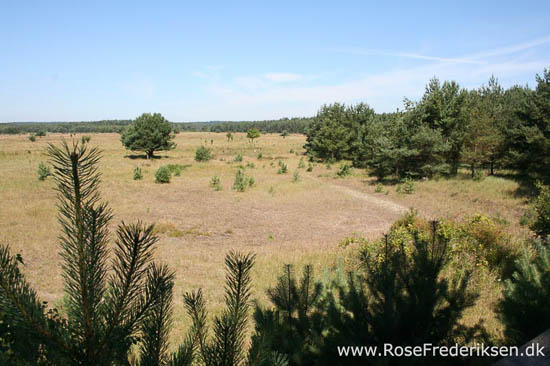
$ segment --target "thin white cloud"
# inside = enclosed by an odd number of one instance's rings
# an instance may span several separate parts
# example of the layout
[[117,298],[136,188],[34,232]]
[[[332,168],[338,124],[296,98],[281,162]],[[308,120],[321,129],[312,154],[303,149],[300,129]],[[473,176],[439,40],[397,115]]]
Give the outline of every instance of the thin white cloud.
[[474,54],[467,56],[473,59],[484,59],[497,56],[503,56],[512,54],[516,53],[537,47],[545,44],[550,43],[550,34],[548,36],[514,45],[498,48]]
[[267,73],[263,76],[267,79],[273,82],[280,83],[290,82],[295,81],[302,79],[302,75],[294,73]]
[[399,52],[387,50],[364,49],[354,48],[342,48],[338,49],[332,49],[333,52],[367,56],[385,56],[405,58],[417,59],[441,62],[456,63],[478,64],[483,63],[482,61],[466,58],[454,58],[440,57],[420,54],[414,53],[403,52]]
[[[204,91],[209,97],[208,102],[186,104],[187,120],[242,120],[280,118],[286,116],[313,116],[321,104],[334,102],[355,103],[359,101],[366,101],[378,112],[389,112],[402,107],[403,97],[417,99],[422,95],[425,86],[430,78],[436,76],[442,80],[455,80],[465,87],[476,87],[487,81],[491,74],[497,76],[504,86],[509,86],[520,80],[525,80],[526,75],[532,79],[550,65],[549,56],[536,57],[530,50],[550,43],[550,36],[530,41],[463,56],[446,58],[409,53],[390,52],[386,54],[432,61],[414,66],[410,65],[379,73],[367,74],[355,79],[333,83],[326,81],[322,83],[318,77],[314,86],[308,82],[312,80],[308,75],[285,73],[270,73],[238,77],[228,81],[217,80],[204,86]],[[214,102],[217,107],[214,111],[209,106]]]

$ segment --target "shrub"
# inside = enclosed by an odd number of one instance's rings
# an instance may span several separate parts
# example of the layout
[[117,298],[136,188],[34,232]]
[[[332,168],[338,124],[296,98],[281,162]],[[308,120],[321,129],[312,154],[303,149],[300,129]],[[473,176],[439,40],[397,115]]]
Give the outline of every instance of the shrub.
[[254,169],[255,168],[255,164],[251,162],[247,162],[246,164],[246,168]]
[[168,166],[162,166],[156,171],[155,176],[155,182],[158,183],[169,183],[171,178],[171,172]]
[[537,187],[539,190],[539,194],[535,200],[533,206],[535,213],[533,220],[530,227],[536,234],[539,237],[544,241],[548,241],[548,237],[550,234],[550,186],[546,186],[541,184],[542,183],[537,183]]
[[210,181],[210,186],[216,191],[220,191],[222,190],[221,181],[219,177],[217,176],[213,176]]
[[338,176],[342,178],[351,174],[351,166],[348,164],[342,164],[340,167],[339,171],[337,173]]
[[234,159],[234,162],[241,162],[243,161],[243,157],[240,153],[236,155]]
[[233,189],[238,191],[243,193],[246,189],[248,185],[248,180],[241,169],[238,169],[236,173],[234,182]]
[[300,178],[298,170],[296,170],[293,174],[293,182],[298,182]]
[[[357,273],[348,273],[347,280],[338,278],[322,283],[315,279],[311,265],[304,266],[301,278],[297,278],[291,265],[285,265],[277,283],[266,292],[272,305],[267,310],[257,305],[255,313],[256,327],[252,340],[252,350],[264,346],[266,354],[285,354],[295,364],[331,365],[342,364],[335,347],[339,345],[359,345],[365,342],[381,346],[386,343],[415,346],[425,343],[442,344],[453,344],[459,339],[467,344],[482,335],[481,325],[466,327],[460,323],[463,312],[473,306],[478,296],[467,287],[471,276],[467,274],[451,280],[442,277],[448,258],[449,243],[437,233],[436,225],[432,225],[426,237],[412,237],[406,246],[393,246],[383,239],[379,257],[363,251],[359,252]],[[407,358],[401,361],[394,359],[380,360],[380,364],[434,364],[433,360]]]
[[413,180],[406,178],[403,184],[402,191],[406,194],[410,194],[414,193],[415,189],[415,185]]
[[231,132],[227,132],[226,137],[228,141],[228,142],[233,140],[233,134]]
[[280,167],[277,173],[278,174],[286,174],[288,170],[288,168],[286,164],[284,162],[280,161],[279,164]]
[[293,154],[295,152],[294,149],[290,149],[289,152],[289,153]]
[[377,183],[376,185],[375,192],[377,193],[381,193],[383,191],[383,187],[382,183]]
[[253,187],[255,184],[255,179],[253,177],[249,177],[248,179],[248,183],[249,187]]
[[308,172],[312,172],[313,170],[313,165],[310,161],[310,163],[308,163],[308,167],[306,171]]
[[485,179],[485,174],[480,170],[475,170],[474,175],[473,173],[472,179],[475,181],[483,181],[481,180]]
[[31,134],[28,138],[31,142],[35,142],[36,140],[36,136],[33,134]]
[[169,164],[165,167],[167,167],[172,175],[176,176],[180,176],[182,171],[190,165],[173,164]]
[[133,171],[133,179],[136,180],[141,180],[143,178],[142,169],[140,167],[136,166]]
[[42,162],[40,162],[38,166],[37,173],[38,171],[38,179],[41,181],[45,180],[47,177],[51,176],[51,171],[49,166]]
[[40,130],[36,132],[36,136],[38,137],[42,137],[46,136],[46,131],[44,130]]
[[201,145],[196,151],[195,154],[195,161],[200,162],[208,161],[213,158],[212,157],[211,149]]
[[298,168],[301,169],[305,168],[305,163],[303,157],[302,158],[301,157],[298,165]]
[[92,137],[88,135],[84,135],[81,137],[81,141],[83,144],[88,143],[90,142],[91,138]]
[[289,136],[289,134],[287,130],[285,130],[279,135],[282,136],[284,138],[288,136]]
[[257,156],[257,159],[260,160],[264,157],[263,156],[262,152],[259,152]]
[[506,281],[502,299],[497,306],[497,311],[505,327],[504,333],[509,344],[522,344],[533,338],[550,327],[550,285],[550,248],[535,240],[535,253],[534,257],[526,250],[523,255],[516,263],[516,271],[512,277]]

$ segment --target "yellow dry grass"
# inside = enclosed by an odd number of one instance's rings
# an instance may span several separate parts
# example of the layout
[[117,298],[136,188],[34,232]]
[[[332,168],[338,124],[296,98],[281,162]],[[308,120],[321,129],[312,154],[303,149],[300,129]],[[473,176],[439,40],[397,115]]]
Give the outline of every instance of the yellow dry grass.
[[[143,221],[157,224],[157,234],[161,236],[155,256],[176,271],[174,341],[181,341],[187,321],[181,301],[182,292],[200,287],[204,289],[209,307],[214,313],[221,308],[223,300],[224,256],[230,249],[256,253],[257,260],[254,272],[254,297],[265,302],[265,290],[274,283],[283,263],[314,264],[318,271],[335,266],[347,253],[338,247],[339,241],[353,234],[374,238],[382,233],[407,207],[417,207],[425,216],[460,215],[466,212],[498,213],[512,223],[512,231],[520,232],[518,221],[525,203],[511,193],[517,188],[512,181],[492,177],[478,183],[462,179],[420,182],[414,195],[395,194],[395,187],[384,187],[389,194],[374,193],[374,187],[364,172],[356,170],[353,176],[343,179],[335,178],[337,166],[316,165],[312,173],[300,168],[300,179],[293,183],[293,172],[297,170],[305,139],[303,135],[291,135],[285,138],[275,134],[264,135],[252,145],[243,134],[236,133],[234,141],[227,141],[224,133],[182,133],[176,136],[177,149],[158,153],[159,159],[148,160],[136,158],[121,145],[118,134],[92,134],[90,144],[98,147],[104,152],[99,168],[102,173],[102,195],[114,210],[113,231],[119,222]],[[63,293],[57,239],[59,228],[56,219],[56,196],[52,180],[38,181],[36,172],[39,162],[48,160],[43,154],[47,143],[59,143],[62,138],[71,139],[68,135],[51,134],[31,142],[24,136],[0,136],[0,222],[1,242],[10,244],[14,253],[21,253],[25,260],[24,273],[43,300],[56,302]],[[154,184],[154,173],[159,166],[167,164],[190,165],[168,184]],[[253,163],[255,168],[245,168],[245,175],[254,177],[256,185],[243,193],[232,190],[234,176],[239,166]],[[484,314],[498,296],[498,286],[490,289],[466,320],[471,323]],[[213,149],[214,159],[206,163],[194,162],[194,152],[201,144]],[[219,175],[223,189],[215,192],[208,184],[213,175]],[[140,181],[133,181],[133,168],[140,166],[145,177]],[[288,165],[288,174],[277,174],[279,159]],[[498,323],[491,317],[490,330],[498,331]],[[245,157],[241,163],[232,161],[238,153]],[[259,151],[264,156],[261,160],[257,158]]]

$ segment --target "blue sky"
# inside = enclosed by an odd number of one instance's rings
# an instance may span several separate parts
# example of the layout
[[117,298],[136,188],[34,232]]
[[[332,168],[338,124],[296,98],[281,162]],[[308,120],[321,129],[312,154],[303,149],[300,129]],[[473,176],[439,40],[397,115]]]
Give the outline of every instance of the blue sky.
[[0,121],[69,121],[134,118],[144,112],[160,112],[171,121],[251,120],[314,115],[321,104],[338,101],[347,103],[366,102],[378,112],[390,112],[401,106],[403,98],[419,99],[429,78],[454,79],[466,88],[478,87],[494,74],[504,86],[519,84],[535,85],[535,75],[550,66],[550,1],[435,1],[431,2],[335,1],[253,1],[249,2],[167,1],[0,1]]

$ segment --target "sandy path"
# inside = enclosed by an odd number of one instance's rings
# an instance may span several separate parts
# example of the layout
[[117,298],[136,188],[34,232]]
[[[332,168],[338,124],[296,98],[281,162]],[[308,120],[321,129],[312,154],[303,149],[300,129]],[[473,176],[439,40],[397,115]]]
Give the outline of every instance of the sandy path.
[[308,178],[321,183],[327,185],[333,189],[341,192],[384,209],[400,214],[408,211],[408,208],[399,204],[368,194],[364,192],[358,191],[348,187],[342,186],[322,180],[316,177],[310,176],[305,176]]

